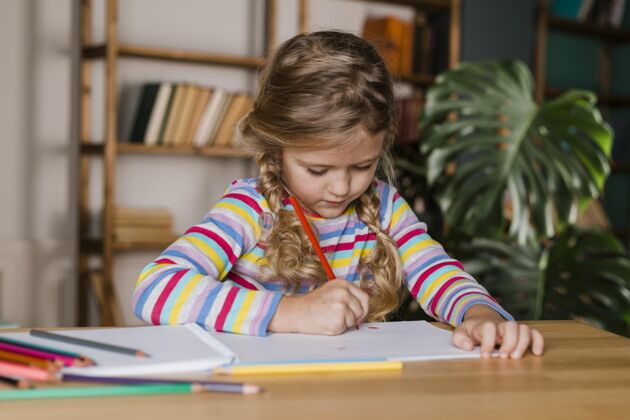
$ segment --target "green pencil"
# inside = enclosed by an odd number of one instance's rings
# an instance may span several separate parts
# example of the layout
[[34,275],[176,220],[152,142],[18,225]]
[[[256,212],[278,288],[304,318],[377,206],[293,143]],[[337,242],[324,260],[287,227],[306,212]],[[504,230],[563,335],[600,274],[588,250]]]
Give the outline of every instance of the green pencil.
[[17,390],[0,391],[0,401],[5,400],[18,400],[37,399],[60,398],[98,397],[107,396],[145,395],[160,394],[185,394],[205,392],[206,388],[202,385],[196,384],[151,384],[147,385],[100,386],[96,387],[63,387]]

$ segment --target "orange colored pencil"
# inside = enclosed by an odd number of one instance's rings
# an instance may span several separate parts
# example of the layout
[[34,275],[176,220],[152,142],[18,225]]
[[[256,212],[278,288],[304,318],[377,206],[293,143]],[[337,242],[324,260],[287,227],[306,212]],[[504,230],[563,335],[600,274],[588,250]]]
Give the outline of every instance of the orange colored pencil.
[[313,232],[306,218],[300,205],[297,200],[294,196],[290,196],[289,199],[292,204],[301,223],[327,275],[330,281],[336,278],[324,254],[319,245],[318,241]]
[[54,374],[38,367],[28,366],[15,363],[0,361],[0,375],[5,376],[32,380],[37,381],[58,381],[57,376]]
[[[295,197],[291,195],[289,198],[289,200],[292,204],[299,219],[315,251],[326,273],[329,280],[334,280],[336,277],[325,256],[320,246],[318,241],[313,232],[307,220],[299,203]],[[355,325],[357,330],[359,329],[358,323]]]
[[59,369],[59,365],[55,363],[48,360],[26,355],[4,350],[0,350],[0,361],[4,361],[28,365],[32,366],[36,366],[47,370],[51,372],[57,372]]

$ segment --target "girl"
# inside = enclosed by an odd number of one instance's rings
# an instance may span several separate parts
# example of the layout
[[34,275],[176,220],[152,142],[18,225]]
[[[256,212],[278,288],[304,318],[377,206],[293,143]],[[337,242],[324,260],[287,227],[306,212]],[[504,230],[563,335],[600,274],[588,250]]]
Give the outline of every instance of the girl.
[[[363,39],[344,32],[324,31],[298,35],[279,46],[262,72],[253,109],[238,125],[244,146],[255,153],[260,172],[259,178],[236,180],[200,224],[192,227],[141,272],[134,295],[135,314],[153,325],[195,322],[209,329],[264,336],[269,332],[288,332],[335,335],[363,321],[381,321],[400,304],[402,288],[406,286],[427,314],[454,327],[453,344],[468,351],[480,343],[482,354],[487,357],[498,343],[500,357],[520,358],[530,345],[534,354],[543,354],[543,338],[539,332],[515,322],[463,268],[427,235],[427,229],[392,185],[393,167],[389,151],[394,139],[394,101],[391,75],[375,48]],[[290,193],[297,199],[306,212],[338,280],[329,282],[288,199]]]

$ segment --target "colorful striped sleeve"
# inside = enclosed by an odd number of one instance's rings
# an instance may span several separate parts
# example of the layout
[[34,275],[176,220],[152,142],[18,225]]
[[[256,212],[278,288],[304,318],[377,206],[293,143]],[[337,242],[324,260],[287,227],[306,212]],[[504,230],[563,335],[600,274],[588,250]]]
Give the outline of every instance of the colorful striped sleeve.
[[425,223],[420,222],[408,204],[394,188],[380,181],[378,187],[381,199],[381,216],[384,226],[388,227],[388,232],[397,244],[405,275],[405,282],[411,294],[429,316],[453,326],[460,324],[467,309],[474,305],[479,304],[490,306],[508,320],[513,320],[512,316],[502,308],[472,276],[464,271],[462,264],[449,256],[441,245],[430,237]]
[[282,295],[278,293],[265,290],[249,290],[225,278],[239,257],[254,248],[261,233],[258,218],[267,206],[266,202],[256,190],[255,179],[234,182],[215,206],[210,210],[201,223],[192,227],[165,250],[158,258],[143,269],[137,281],[133,297],[133,305],[136,316],[154,325],[194,322],[205,328],[251,335],[266,335],[268,325]]

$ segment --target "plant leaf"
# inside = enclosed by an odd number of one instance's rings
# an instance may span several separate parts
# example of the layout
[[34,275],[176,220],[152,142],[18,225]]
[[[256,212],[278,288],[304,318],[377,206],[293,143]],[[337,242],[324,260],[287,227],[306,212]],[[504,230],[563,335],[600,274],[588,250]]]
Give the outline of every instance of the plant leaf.
[[[510,223],[506,232],[520,243],[535,243],[541,237],[550,238],[577,219],[578,210],[600,194],[610,170],[609,160],[613,133],[595,106],[597,97],[589,91],[572,90],[539,107],[532,98],[532,76],[524,63],[514,60],[488,60],[474,63],[463,63],[455,69],[442,73],[427,93],[427,101],[422,115],[423,137],[420,150],[427,155],[427,180],[434,189],[448,225],[455,226],[470,235],[502,235],[505,224]],[[506,199],[511,205],[512,218],[505,205]],[[456,167],[452,174],[447,167]]]

